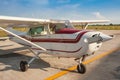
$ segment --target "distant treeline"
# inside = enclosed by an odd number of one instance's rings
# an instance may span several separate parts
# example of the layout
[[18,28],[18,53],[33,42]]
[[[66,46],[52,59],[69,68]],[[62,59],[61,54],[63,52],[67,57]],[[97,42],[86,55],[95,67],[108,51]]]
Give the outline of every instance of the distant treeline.
[[[101,30],[120,30],[120,24],[115,24],[109,23],[111,24],[98,24],[90,25],[86,28],[88,29],[92,29]],[[82,29],[86,26],[84,25],[76,25],[74,26],[78,29]]]
[[120,26],[120,24],[115,24],[109,23],[111,24],[94,24],[91,26],[97,26],[95,25],[100,26]]

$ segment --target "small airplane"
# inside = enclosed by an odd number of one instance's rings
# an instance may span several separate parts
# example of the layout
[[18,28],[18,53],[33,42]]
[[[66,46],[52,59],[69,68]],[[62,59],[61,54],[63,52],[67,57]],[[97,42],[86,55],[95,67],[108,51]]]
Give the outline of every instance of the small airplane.
[[[83,21],[77,20],[63,20],[45,19],[40,19],[26,18],[16,17],[4,16],[0,16],[0,24],[7,26],[4,29],[1,25],[0,29],[8,33],[10,37],[9,39],[23,45],[28,47],[31,52],[35,55],[30,61],[21,61],[20,64],[20,70],[24,72],[25,72],[33,61],[37,58],[39,58],[39,54],[43,53],[47,53],[47,54],[59,57],[72,58],[76,58],[74,59],[78,62],[77,71],[82,74],[83,74],[86,72],[86,68],[84,64],[82,64],[86,57],[92,55],[98,50],[99,50],[103,42],[110,40],[114,37],[113,36],[107,35],[101,32],[97,31],[86,30],[89,24],[94,23],[100,23],[109,22],[109,20],[87,20]],[[25,32],[18,31],[12,28],[13,26],[22,27],[24,26],[25,24],[29,29]],[[79,30],[75,29],[73,25],[75,25],[76,24],[85,24],[85,26],[83,30]]]

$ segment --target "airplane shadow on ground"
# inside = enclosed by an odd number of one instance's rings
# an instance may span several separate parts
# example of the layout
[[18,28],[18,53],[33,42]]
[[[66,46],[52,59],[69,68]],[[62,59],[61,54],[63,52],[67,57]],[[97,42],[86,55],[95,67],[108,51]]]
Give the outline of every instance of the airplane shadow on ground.
[[[111,72],[110,72],[112,76],[116,79],[120,80],[120,65],[118,62],[118,65],[113,68],[115,69]],[[116,59],[116,63],[118,61],[119,62],[120,61],[120,49],[117,53],[119,54],[115,55],[117,54],[111,54],[111,56],[115,56],[114,57],[119,59]],[[119,58],[118,58],[118,57],[119,57]]]
[[63,68],[52,67],[50,68],[58,69],[62,71],[66,71],[74,73],[78,73],[77,70],[71,70]]
[[[20,63],[20,61],[25,60],[23,61],[28,61],[33,58],[30,56],[28,56],[23,54],[13,53],[9,53],[11,54],[0,55],[0,71],[4,71],[11,70],[20,71],[19,67]],[[30,65],[29,69],[41,69],[46,71],[44,68],[50,67],[50,64],[41,59],[35,59]]]

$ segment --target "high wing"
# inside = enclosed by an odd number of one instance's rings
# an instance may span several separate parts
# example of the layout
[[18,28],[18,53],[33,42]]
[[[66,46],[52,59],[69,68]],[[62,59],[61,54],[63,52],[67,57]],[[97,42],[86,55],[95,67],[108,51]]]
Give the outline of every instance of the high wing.
[[42,19],[28,18],[18,17],[4,16],[0,16],[0,24],[7,25],[5,26],[9,25],[13,25],[22,24],[26,25],[37,24],[42,24],[55,23],[65,23],[65,20],[61,20],[47,19]]
[[105,23],[111,21],[109,20],[71,20],[69,21],[73,24],[86,24],[99,23]]
[[41,19],[27,18],[18,17],[4,16],[0,16],[0,24],[4,26],[5,24],[5,26],[12,25],[17,25],[22,24],[26,25],[37,24],[42,23],[40,24],[44,23],[47,23],[51,21],[46,19]]
[[13,21],[17,23],[18,21],[18,23],[21,22],[42,22],[40,23],[45,22],[49,22],[49,20],[47,19],[41,19],[29,18],[17,17],[5,16],[0,16],[0,21],[4,23],[5,21],[5,23],[8,22],[9,22]]
[[24,24],[28,24],[41,23],[41,24],[44,23],[44,24],[47,23],[66,23],[64,22],[68,21],[73,24],[87,24],[96,23],[100,23],[109,22],[109,20],[64,20],[50,19],[43,19],[29,18],[18,17],[4,16],[0,16],[0,24],[7,24],[5,25],[10,24],[22,24],[20,23]]

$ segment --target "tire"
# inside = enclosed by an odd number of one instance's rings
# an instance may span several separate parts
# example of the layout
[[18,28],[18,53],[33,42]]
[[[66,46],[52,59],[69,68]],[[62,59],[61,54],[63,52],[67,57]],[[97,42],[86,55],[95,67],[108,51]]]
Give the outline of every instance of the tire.
[[86,72],[86,68],[84,64],[81,63],[80,65],[77,65],[77,69],[78,73],[84,74]]
[[20,70],[23,72],[27,71],[28,67],[28,65],[27,61],[21,61],[20,64]]

